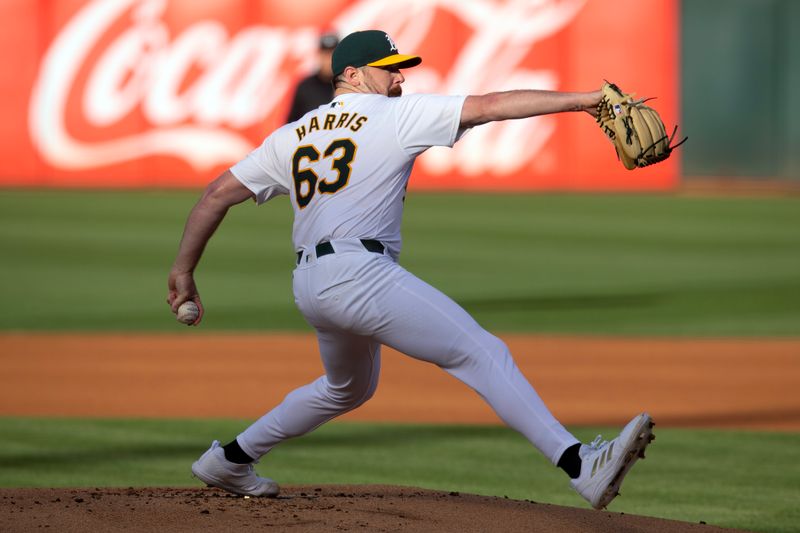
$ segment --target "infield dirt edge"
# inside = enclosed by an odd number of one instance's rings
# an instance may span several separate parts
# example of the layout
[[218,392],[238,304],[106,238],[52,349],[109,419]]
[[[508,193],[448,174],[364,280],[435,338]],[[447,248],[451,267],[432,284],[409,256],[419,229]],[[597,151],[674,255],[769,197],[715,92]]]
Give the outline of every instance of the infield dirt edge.
[[[39,416],[255,419],[280,402],[289,391],[320,376],[323,371],[312,334],[46,334],[0,333],[0,416]],[[660,427],[737,428],[800,431],[800,339],[701,339],[562,337],[503,335],[518,365],[557,418],[566,425],[622,426],[638,412],[648,411]],[[368,403],[342,418],[346,420],[462,424],[500,424],[494,412],[469,388],[436,367],[383,348],[381,378],[376,394]]]

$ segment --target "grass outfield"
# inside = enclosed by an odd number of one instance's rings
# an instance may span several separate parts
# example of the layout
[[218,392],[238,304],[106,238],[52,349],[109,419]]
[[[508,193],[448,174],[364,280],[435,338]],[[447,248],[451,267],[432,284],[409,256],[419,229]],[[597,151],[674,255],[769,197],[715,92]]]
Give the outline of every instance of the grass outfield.
[[[282,444],[260,463],[259,470],[285,484],[396,484],[585,507],[585,503],[570,489],[563,473],[546,462],[522,437],[507,428],[491,427],[372,424],[334,422],[308,436]],[[795,531],[800,519],[800,485],[800,435],[757,432],[657,429],[657,439],[648,450],[648,458],[634,469],[611,509],[615,511],[768,532]],[[0,487],[199,486],[189,475],[189,465],[202,453],[213,438],[228,439],[236,435],[247,423],[227,420],[84,420],[0,418],[4,441],[0,453]],[[610,435],[616,431],[605,428],[575,428],[576,436],[589,441],[598,431]]]
[[[408,199],[404,226],[405,250],[400,261],[409,269],[453,297],[490,330],[580,334],[797,336],[800,332],[800,198],[698,198],[646,195],[473,195],[411,193]],[[0,291],[4,304],[0,310],[0,330],[116,330],[179,331],[165,304],[166,279],[187,214],[199,192],[112,192],[4,190],[0,192]],[[249,204],[235,207],[211,243],[196,276],[207,310],[204,329],[277,330],[308,329],[293,303],[290,284],[294,256],[290,239],[291,215],[287,198],[280,198],[258,209]]]
[[[695,198],[647,195],[447,195],[411,193],[404,223],[405,250],[401,263],[454,298],[491,331],[578,334],[720,336],[799,336],[800,328],[800,198]],[[0,190],[0,330],[57,331],[188,331],[175,322],[164,303],[167,276],[187,214],[199,192],[109,192]],[[583,506],[582,500],[569,489],[564,474],[548,465],[518,434],[502,427],[483,427],[333,423],[307,437],[283,444],[261,464],[263,472],[286,484],[357,483],[399,484]],[[800,434],[657,429],[658,437],[645,461],[633,472],[613,510],[762,531],[795,531],[800,520]],[[246,425],[238,421],[81,420],[0,418],[4,444],[0,452],[0,486],[111,486],[196,485],[188,476],[188,466],[213,438],[230,439]],[[290,283],[293,260],[290,205],[284,197],[257,209],[251,205],[235,207],[211,243],[196,277],[207,309],[204,330],[309,330],[293,303]],[[576,435],[586,441],[601,430],[575,428]]]

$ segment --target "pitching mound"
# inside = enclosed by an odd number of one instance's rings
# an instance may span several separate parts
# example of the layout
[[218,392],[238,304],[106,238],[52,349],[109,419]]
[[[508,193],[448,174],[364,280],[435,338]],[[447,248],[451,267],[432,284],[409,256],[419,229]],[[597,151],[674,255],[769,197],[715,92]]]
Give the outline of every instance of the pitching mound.
[[389,531],[428,532],[439,531],[480,532],[496,531],[511,532],[640,532],[733,531],[705,525],[507,499],[391,486],[326,486],[284,486],[282,495],[276,499],[236,497],[215,489],[156,488],[132,489],[0,489],[0,530],[7,532],[26,531],[201,531],[262,531],[266,528],[296,532],[349,531]]

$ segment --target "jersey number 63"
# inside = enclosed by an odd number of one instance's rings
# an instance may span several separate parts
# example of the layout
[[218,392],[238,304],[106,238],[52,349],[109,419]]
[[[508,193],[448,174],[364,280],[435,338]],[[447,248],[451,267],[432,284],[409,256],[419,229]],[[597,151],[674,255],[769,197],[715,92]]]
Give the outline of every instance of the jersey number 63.
[[354,142],[348,138],[333,140],[322,153],[322,159],[331,159],[330,167],[336,174],[336,178],[333,182],[321,178],[309,167],[300,167],[305,163],[315,163],[319,161],[321,156],[320,151],[313,145],[305,145],[298,147],[292,158],[292,173],[297,203],[300,209],[305,208],[311,201],[317,190],[323,194],[333,194],[347,185],[352,170],[351,165],[356,153],[357,148]]

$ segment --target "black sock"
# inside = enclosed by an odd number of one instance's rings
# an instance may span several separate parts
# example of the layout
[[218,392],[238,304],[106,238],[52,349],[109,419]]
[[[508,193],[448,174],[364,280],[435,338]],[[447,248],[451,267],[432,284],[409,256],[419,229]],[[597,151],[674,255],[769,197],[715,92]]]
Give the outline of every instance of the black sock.
[[236,439],[235,439],[223,447],[225,458],[232,463],[241,464],[247,464],[251,463],[255,460],[247,455],[241,448]]
[[565,450],[557,464],[558,467],[562,469],[573,479],[579,477],[581,469],[581,460],[578,452],[582,444],[578,443]]

